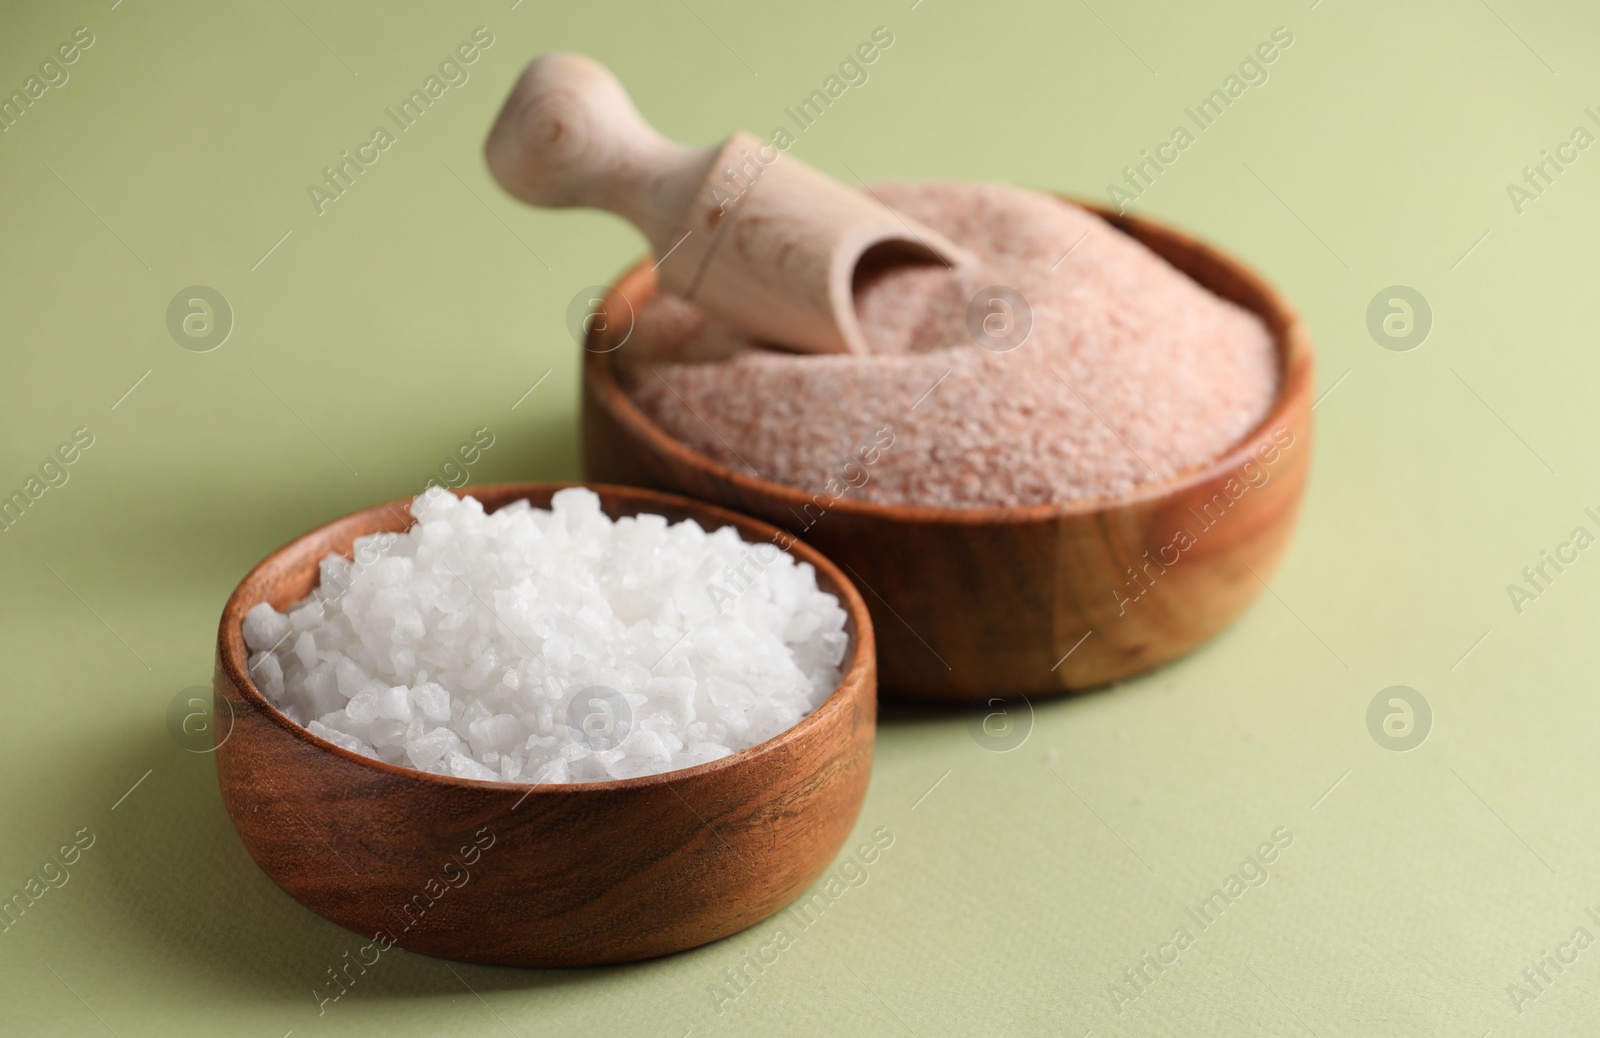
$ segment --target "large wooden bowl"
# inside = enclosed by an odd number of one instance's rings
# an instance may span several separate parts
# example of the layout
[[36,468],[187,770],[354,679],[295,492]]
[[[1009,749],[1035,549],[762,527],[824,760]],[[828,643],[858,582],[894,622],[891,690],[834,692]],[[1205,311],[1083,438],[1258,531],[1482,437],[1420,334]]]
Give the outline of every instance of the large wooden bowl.
[[[318,581],[318,560],[331,551],[349,555],[356,537],[408,527],[407,500],[361,511],[313,531],[273,553],[241,582],[222,612],[214,682],[217,718],[233,717],[231,732],[219,723],[216,763],[223,802],[248,852],[274,882],[312,911],[371,940],[358,954],[368,965],[389,946],[470,962],[541,967],[617,963],[677,952],[733,934],[777,912],[815,880],[851,833],[867,788],[875,731],[875,660],[873,626],[860,595],[831,563],[803,543],[790,547],[797,559],[815,566],[819,587],[837,596],[848,615],[844,679],[828,700],[790,730],[758,746],[701,766],[643,778],[570,785],[535,785],[455,779],[402,768],[341,749],[310,734],[273,707],[248,679],[242,618],[263,599],[280,610],[309,594]],[[605,512],[614,518],[648,511],[675,521],[692,517],[708,530],[732,525],[747,542],[771,541],[776,529],[706,504],[645,490],[596,485]],[[490,511],[521,498],[546,507],[560,483],[463,487]]]
[[[803,536],[855,578],[868,598],[880,642],[881,683],[887,695],[922,700],[970,700],[999,696],[1043,696],[1102,685],[1147,670],[1189,651],[1223,628],[1260,592],[1284,552],[1298,512],[1311,452],[1312,347],[1307,330],[1289,303],[1255,272],[1223,252],[1171,228],[1087,206],[1214,293],[1260,315],[1275,339],[1279,359],[1279,394],[1266,418],[1226,455],[1124,498],[1006,508],[953,509],[897,506],[820,498],[824,513]],[[666,433],[632,402],[620,381],[613,351],[633,311],[656,293],[656,278],[645,263],[621,277],[607,302],[608,320],[595,324],[583,370],[582,451],[587,478],[666,490],[718,503],[798,532],[796,517],[818,511],[819,493],[755,478],[708,459]]]

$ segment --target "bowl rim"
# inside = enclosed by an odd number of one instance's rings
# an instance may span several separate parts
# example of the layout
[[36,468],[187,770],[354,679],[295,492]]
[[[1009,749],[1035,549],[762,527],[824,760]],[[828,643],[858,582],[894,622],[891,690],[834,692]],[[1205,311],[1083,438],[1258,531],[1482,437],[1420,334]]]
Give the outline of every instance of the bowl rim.
[[[395,778],[404,778],[466,793],[519,793],[516,807],[532,796],[563,796],[645,790],[729,770],[779,751],[811,735],[863,693],[876,697],[875,635],[867,606],[852,582],[817,549],[765,522],[710,503],[651,489],[603,483],[553,481],[469,484],[449,489],[459,497],[476,497],[474,492],[509,495],[493,511],[535,494],[577,487],[679,508],[705,527],[707,518],[735,527],[744,541],[747,527],[766,535],[781,535],[791,542],[785,550],[834,582],[840,603],[856,628],[838,682],[825,699],[795,724],[763,742],[700,765],[631,778],[569,783],[530,783],[461,778],[427,772],[356,753],[321,738],[288,717],[252,683],[247,664],[250,653],[241,633],[244,614],[264,597],[244,605],[245,591],[269,568],[288,556],[308,550],[309,543],[336,527],[356,524],[387,511],[411,518],[408,510],[415,497],[402,498],[360,509],[310,529],[272,551],[241,579],[224,606],[218,632],[217,663],[223,676],[250,706],[290,735],[316,749]],[[399,532],[411,529],[415,519]]]
[[[1266,414],[1223,453],[1161,480],[1142,484],[1126,495],[1008,506],[954,507],[896,504],[827,497],[827,512],[869,519],[936,525],[975,526],[1018,525],[1067,518],[1091,517],[1165,499],[1225,477],[1252,459],[1264,436],[1279,427],[1292,428],[1309,395],[1313,371],[1313,351],[1308,329],[1287,297],[1248,264],[1204,240],[1162,222],[1109,210],[1089,201],[1054,192],[1040,192],[1084,209],[1150,249],[1149,239],[1160,239],[1194,256],[1226,269],[1263,303],[1260,307],[1227,300],[1261,319],[1272,338],[1279,379],[1276,393]],[[741,493],[772,499],[792,509],[816,502],[819,496],[793,486],[738,471],[689,447],[648,417],[623,388],[614,347],[601,350],[609,323],[593,327],[583,347],[586,382],[598,400],[630,433],[648,442],[652,449],[702,475],[735,486]],[[609,314],[620,303],[634,311],[633,295],[658,292],[649,255],[624,270],[610,286],[602,308]],[[1224,298],[1212,287],[1158,252],[1163,261],[1212,294]]]

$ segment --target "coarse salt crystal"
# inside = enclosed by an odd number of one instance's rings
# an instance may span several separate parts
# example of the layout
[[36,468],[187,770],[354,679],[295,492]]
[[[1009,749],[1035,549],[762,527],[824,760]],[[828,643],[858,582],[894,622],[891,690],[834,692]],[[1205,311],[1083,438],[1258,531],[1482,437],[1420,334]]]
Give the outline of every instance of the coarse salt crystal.
[[320,568],[327,585],[283,615],[264,602],[247,613],[243,626],[254,682],[287,716],[342,748],[406,767],[469,779],[531,783],[584,782],[643,776],[706,763],[775,736],[814,710],[837,686],[848,638],[838,598],[818,589],[813,568],[771,545],[748,546],[731,527],[709,534],[696,524],[647,515],[611,521],[593,492],[575,487],[556,493],[547,512],[520,501],[487,515],[477,501],[434,488],[412,502],[417,523],[407,533],[357,539],[354,564],[329,556]]

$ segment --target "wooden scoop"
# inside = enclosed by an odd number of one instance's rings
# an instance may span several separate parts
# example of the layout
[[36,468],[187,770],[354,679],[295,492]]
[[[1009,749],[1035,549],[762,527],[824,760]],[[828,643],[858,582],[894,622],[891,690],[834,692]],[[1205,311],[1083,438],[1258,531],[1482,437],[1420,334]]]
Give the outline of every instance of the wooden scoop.
[[608,210],[629,220],[645,234],[657,258],[661,289],[689,300],[745,332],[770,343],[809,353],[865,353],[869,349],[855,313],[853,283],[859,267],[938,262],[952,267],[972,262],[971,257],[944,237],[783,153],[773,144],[738,131],[720,145],[695,149],[665,139],[644,121],[619,82],[607,69],[582,55],[557,52],[531,62],[506,101],[486,143],[487,164],[501,185],[518,199],[544,207],[584,206]]

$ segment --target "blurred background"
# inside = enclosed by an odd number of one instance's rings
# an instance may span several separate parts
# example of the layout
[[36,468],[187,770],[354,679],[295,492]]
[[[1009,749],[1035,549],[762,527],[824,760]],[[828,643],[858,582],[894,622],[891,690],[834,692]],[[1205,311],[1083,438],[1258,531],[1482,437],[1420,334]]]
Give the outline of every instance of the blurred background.
[[[46,893],[0,934],[0,1031],[33,1035],[743,1034],[1574,1034],[1595,1028],[1600,959],[1575,933],[1600,936],[1600,821],[1579,795],[1597,781],[1600,563],[1579,559],[1531,586],[1523,572],[1600,520],[1600,459],[1594,446],[1600,151],[1600,11],[1572,0],[1238,1],[1221,10],[1176,2],[749,4],[705,0],[557,5],[537,0],[401,5],[264,0],[225,5],[0,2],[0,498],[24,497],[0,523],[0,681],[10,722],[0,732],[0,894],[42,885]],[[1318,349],[1317,453],[1299,534],[1270,590],[1217,640],[1175,665],[1113,689],[1032,706],[1017,745],[995,745],[961,713],[888,713],[860,829],[894,834],[871,873],[761,974],[731,979],[776,923],[661,962],[567,973],[476,968],[394,951],[337,1002],[320,1007],[313,990],[360,940],[300,908],[256,870],[221,809],[211,760],[174,738],[169,706],[210,681],[216,618],[237,580],[273,548],[331,517],[420,490],[481,427],[494,435],[470,481],[577,479],[577,348],[568,330],[568,303],[639,257],[643,239],[614,216],[530,210],[502,194],[484,169],[480,144],[524,63],[550,49],[581,50],[616,70],[650,122],[686,143],[789,125],[796,156],[840,177],[1004,180],[1107,202],[1129,166],[1186,126],[1196,142],[1128,204],[1234,250],[1286,291],[1306,316]],[[815,126],[798,133],[785,115],[881,29],[894,41]],[[1280,848],[1262,881],[1205,928],[1190,912],[1274,835]],[[1203,131],[1187,115],[1270,40],[1279,53]],[[396,140],[338,196],[312,190],[386,125]],[[435,75],[449,82],[423,118],[401,133],[386,113]],[[74,840],[83,849],[63,877],[40,863]],[[1181,928],[1194,940],[1172,962],[1162,950]]]

